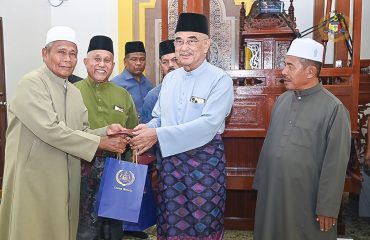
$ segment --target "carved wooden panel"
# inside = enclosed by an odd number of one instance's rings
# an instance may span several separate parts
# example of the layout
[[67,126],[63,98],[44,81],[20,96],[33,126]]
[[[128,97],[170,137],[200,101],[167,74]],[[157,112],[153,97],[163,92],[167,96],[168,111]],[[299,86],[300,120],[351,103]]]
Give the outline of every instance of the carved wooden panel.
[[266,124],[265,126],[267,107],[266,96],[262,95],[250,95],[251,89],[247,87],[240,87],[235,99],[231,116],[228,120],[228,126],[230,130],[236,128],[239,130],[250,130],[254,129],[259,130],[266,131]]
[[276,42],[275,40],[274,53],[274,64],[273,68],[276,69],[283,69],[285,65],[285,60],[284,62],[285,56],[290,45],[290,41],[281,41],[277,40]]
[[285,65],[284,61],[286,53],[290,45],[292,38],[245,38],[243,39],[245,62],[244,69],[283,69]]

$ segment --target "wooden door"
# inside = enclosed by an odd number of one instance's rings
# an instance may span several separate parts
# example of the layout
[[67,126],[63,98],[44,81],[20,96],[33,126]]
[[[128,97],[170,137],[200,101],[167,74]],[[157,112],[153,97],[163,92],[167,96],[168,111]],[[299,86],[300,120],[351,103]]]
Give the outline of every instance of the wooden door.
[[3,30],[2,19],[0,16],[0,199],[1,197],[1,193],[4,165],[5,143],[5,134],[7,126],[7,117],[6,98],[5,89],[6,91],[5,80],[5,69],[4,58],[3,37]]

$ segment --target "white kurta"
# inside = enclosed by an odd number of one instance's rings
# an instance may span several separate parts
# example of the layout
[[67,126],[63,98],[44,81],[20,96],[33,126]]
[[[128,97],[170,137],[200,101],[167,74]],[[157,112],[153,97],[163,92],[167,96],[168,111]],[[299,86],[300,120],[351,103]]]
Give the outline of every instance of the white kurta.
[[[32,239],[43,240],[74,240],[76,236],[78,221],[80,186],[80,158],[91,161],[99,145],[100,137],[89,133],[86,107],[85,107],[79,90],[65,80],[54,75],[44,64],[42,67],[24,76],[20,81],[17,87],[14,98],[11,102],[8,109],[9,121],[5,154],[5,163],[3,185],[3,195],[0,207],[0,232],[1,240],[28,240]],[[93,132],[100,135],[105,134],[105,128]]]

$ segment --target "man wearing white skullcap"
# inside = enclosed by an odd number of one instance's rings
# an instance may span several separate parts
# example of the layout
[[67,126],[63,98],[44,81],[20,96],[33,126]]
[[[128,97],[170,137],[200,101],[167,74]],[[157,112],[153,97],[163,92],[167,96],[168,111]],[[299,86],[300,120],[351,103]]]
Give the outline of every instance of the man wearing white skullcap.
[[118,124],[113,124],[106,127],[94,130],[89,130],[87,109],[84,104],[79,90],[66,80],[73,71],[77,61],[77,49],[74,31],[67,27],[58,26],[49,30],[46,39],[46,46],[41,50],[44,63],[41,67],[25,75],[19,82],[13,98],[8,109],[9,123],[7,131],[3,185],[3,191],[0,208],[0,235],[2,240],[17,240],[26,239],[49,240],[75,240],[78,222],[80,187],[80,160],[91,161],[98,149],[122,153],[125,148],[125,144],[121,137],[109,138],[105,136],[125,129]]
[[336,224],[342,196],[347,164],[349,159],[351,134],[349,113],[342,103],[320,83],[319,76],[323,55],[323,45],[311,39],[295,39],[291,44],[285,59],[285,67],[282,72],[287,91],[278,98],[273,108],[270,124],[260,155],[253,186],[258,192],[255,219],[254,240],[295,240],[299,239],[314,240],[335,240],[337,231]]

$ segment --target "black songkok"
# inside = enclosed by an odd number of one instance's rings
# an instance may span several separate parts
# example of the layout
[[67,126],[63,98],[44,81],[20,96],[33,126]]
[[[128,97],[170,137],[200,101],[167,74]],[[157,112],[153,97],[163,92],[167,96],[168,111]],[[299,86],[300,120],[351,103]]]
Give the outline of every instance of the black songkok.
[[200,14],[196,13],[181,13],[178,20],[176,28],[175,33],[183,31],[188,32],[197,32],[209,35],[208,21],[205,15]]
[[174,41],[175,40],[166,40],[161,42],[160,41],[159,48],[159,58],[160,58],[164,55],[168,54],[173,53],[175,52]]
[[130,42],[127,42],[125,45],[125,55],[136,52],[141,52],[145,53],[145,50],[143,42],[139,41],[134,41]]
[[109,37],[101,35],[98,35],[91,38],[90,42],[87,53],[88,52],[95,50],[105,50],[111,52],[113,55],[114,53],[113,48],[113,44],[112,40]]

